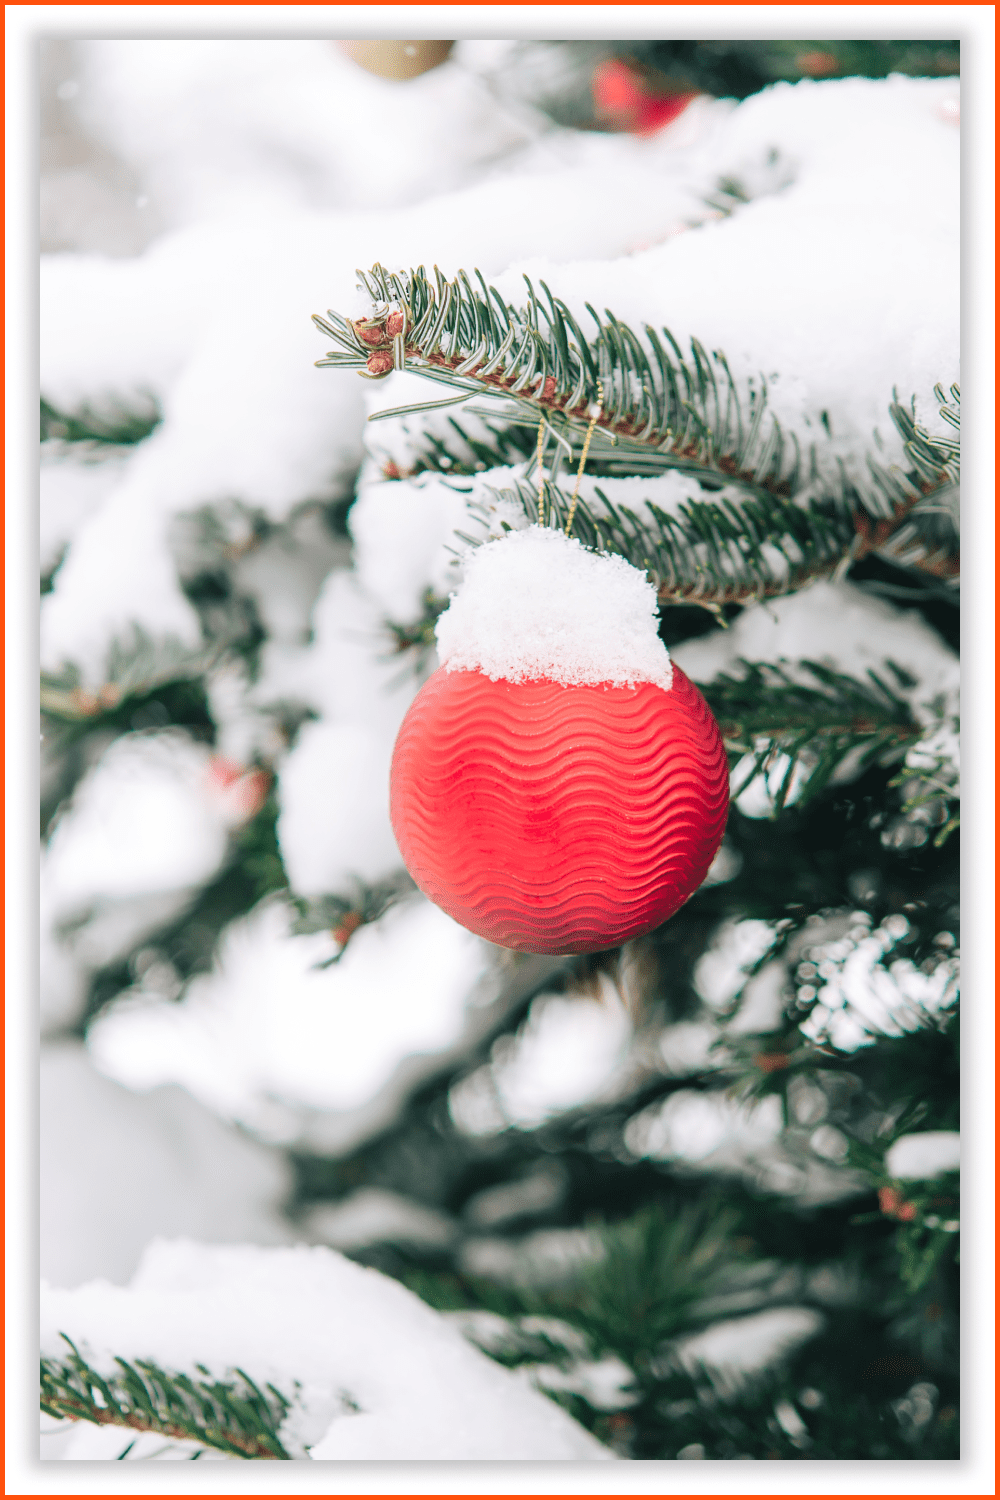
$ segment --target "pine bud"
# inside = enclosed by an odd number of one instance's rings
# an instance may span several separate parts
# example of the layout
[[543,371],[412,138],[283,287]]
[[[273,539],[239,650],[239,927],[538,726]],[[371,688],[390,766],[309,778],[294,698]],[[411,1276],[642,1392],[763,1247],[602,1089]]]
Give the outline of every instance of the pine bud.
[[782,1070],[790,1066],[791,1060],[787,1053],[780,1052],[762,1053],[755,1054],[753,1061],[757,1068],[764,1073],[770,1073]]
[[390,338],[394,338],[406,331],[407,321],[405,312],[401,310],[390,312],[385,323],[385,333]]
[[369,355],[366,364],[369,375],[373,378],[384,378],[393,370],[393,355],[390,349],[380,349]]
[[353,322],[352,326],[356,335],[361,342],[371,347],[384,346],[389,340],[384,319],[360,319]]
[[355,909],[346,913],[337,926],[331,930],[333,938],[342,948],[346,946],[353,934],[363,922],[363,914]]

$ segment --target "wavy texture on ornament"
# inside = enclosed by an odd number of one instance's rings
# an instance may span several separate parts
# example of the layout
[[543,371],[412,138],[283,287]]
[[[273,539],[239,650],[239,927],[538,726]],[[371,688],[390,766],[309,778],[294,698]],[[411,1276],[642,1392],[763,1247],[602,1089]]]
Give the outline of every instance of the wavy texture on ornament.
[[728,806],[729,781],[726,757],[717,726],[697,688],[675,667],[670,691],[648,683],[629,688],[493,681],[478,672],[435,672],[412,704],[397,738],[391,777],[391,818],[405,863],[420,890],[462,925],[501,946],[536,953],[581,953],[617,945],[664,922],[700,886],[722,839]]

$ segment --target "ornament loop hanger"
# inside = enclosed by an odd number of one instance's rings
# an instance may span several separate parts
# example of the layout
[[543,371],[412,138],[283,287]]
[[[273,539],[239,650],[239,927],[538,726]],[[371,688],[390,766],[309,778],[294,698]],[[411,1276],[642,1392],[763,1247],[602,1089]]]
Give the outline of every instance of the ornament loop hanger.
[[[579,463],[573,492],[563,534],[570,536],[576,511],[582,478],[594,431],[601,412],[603,400],[603,385],[598,379],[596,400],[587,407],[589,422]],[[545,436],[548,425],[544,411],[540,416],[536,454],[539,487],[538,496],[538,525],[546,525],[545,482],[542,460],[545,444]]]

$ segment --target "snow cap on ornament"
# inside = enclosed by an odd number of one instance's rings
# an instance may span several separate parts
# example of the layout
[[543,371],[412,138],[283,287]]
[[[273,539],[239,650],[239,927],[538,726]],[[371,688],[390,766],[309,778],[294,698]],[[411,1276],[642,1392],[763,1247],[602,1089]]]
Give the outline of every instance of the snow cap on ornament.
[[419,888],[460,924],[501,946],[532,953],[571,954],[614,947],[665,922],[701,884],[722,839],[728,806],[728,768],[719,730],[700,694],[671,660],[657,633],[656,593],[644,574],[619,557],[595,553],[552,529],[534,526],[486,544],[468,556],[464,581],[436,626],[442,666],[418,693],[399,731],[391,770],[390,813],[403,860]]
[[547,678],[565,685],[655,683],[668,691],[673,673],[667,649],[658,637],[657,593],[644,574],[619,556],[594,553],[560,531],[535,525],[484,545],[467,555],[464,582],[436,624],[438,655],[448,671],[479,671],[491,679],[517,682]]

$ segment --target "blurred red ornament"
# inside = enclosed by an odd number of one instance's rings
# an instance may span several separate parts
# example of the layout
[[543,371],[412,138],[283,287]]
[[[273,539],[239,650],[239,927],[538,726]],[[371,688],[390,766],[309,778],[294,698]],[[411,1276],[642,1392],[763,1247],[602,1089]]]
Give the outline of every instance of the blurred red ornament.
[[499,946],[539,954],[583,953],[614,947],[663,923],[691,896],[704,879],[723,836],[730,796],[727,760],[718,727],[700,693],[675,665],[670,691],[648,682],[629,687],[493,680],[478,672],[437,670],[420,691],[404,720],[395,746],[391,775],[391,819],[404,862],[419,888],[458,923]]
[[219,788],[228,788],[244,774],[244,767],[239,763],[221,755],[212,755],[208,763],[208,774],[210,783]]
[[693,92],[659,94],[641,72],[620,58],[607,58],[597,64],[592,74],[591,85],[598,118],[609,128],[639,134],[652,134],[678,117],[697,94]]
[[880,1209],[883,1214],[903,1222],[910,1222],[916,1217],[916,1206],[913,1202],[903,1200],[902,1195],[895,1187],[885,1186],[878,1190],[878,1196]]
[[233,826],[239,826],[254,817],[267,799],[272,779],[270,773],[259,767],[246,768],[229,758],[213,754],[208,763],[207,773],[209,789],[226,822]]

